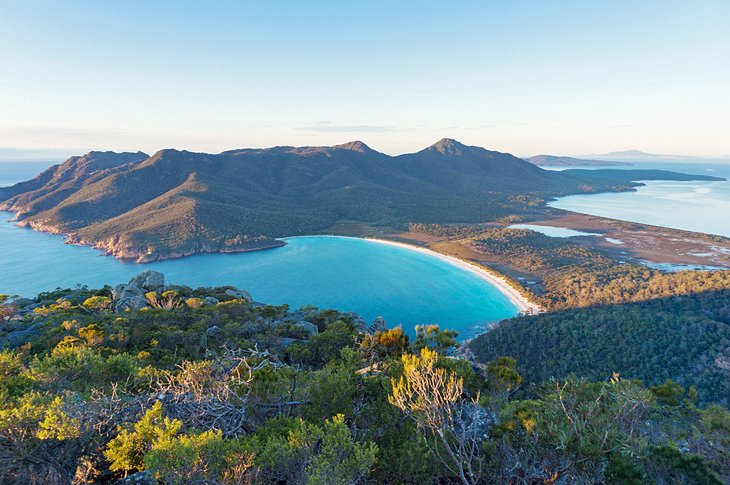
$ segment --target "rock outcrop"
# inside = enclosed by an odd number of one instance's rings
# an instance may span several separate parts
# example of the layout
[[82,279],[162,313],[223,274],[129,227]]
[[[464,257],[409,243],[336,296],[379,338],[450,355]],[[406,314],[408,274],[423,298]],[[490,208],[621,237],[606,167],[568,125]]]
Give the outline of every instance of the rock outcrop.
[[125,298],[116,303],[115,307],[115,311],[119,312],[123,312],[127,310],[140,310],[149,307],[148,302],[144,296],[135,296],[131,297]]
[[29,341],[34,337],[42,332],[41,323],[35,323],[23,329],[12,331],[0,339],[0,350],[17,348]]
[[378,332],[385,331],[387,328],[385,320],[382,316],[377,316],[374,320],[372,325],[371,325],[369,329],[369,333],[374,334]]
[[250,293],[244,290],[240,290],[236,288],[237,289],[226,289],[225,294],[234,298],[249,301],[249,302],[253,300]]
[[298,321],[292,325],[292,328],[297,328],[302,330],[306,332],[310,336],[318,334],[318,329],[316,325],[310,322],[301,320],[303,321]]
[[369,326],[365,320],[357,314],[353,312],[341,312],[342,316],[347,318],[351,321],[355,328],[358,332],[369,333]]
[[121,312],[128,310],[138,310],[148,307],[149,305],[145,297],[146,293],[153,291],[156,292],[164,291],[165,287],[165,279],[163,274],[152,270],[146,270],[134,277],[126,284],[118,284],[112,291],[113,305],[114,311]]
[[163,274],[152,270],[146,270],[141,273],[130,280],[129,284],[145,289],[148,291],[162,291],[165,286],[165,278]]

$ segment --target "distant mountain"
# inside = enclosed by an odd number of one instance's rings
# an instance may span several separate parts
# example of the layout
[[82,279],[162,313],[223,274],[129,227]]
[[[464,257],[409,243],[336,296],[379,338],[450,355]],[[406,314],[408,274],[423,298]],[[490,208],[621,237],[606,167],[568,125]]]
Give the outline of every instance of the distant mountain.
[[[405,226],[411,222],[433,223],[490,221],[511,214],[536,212],[548,198],[567,194],[626,189],[637,184],[632,183],[632,171],[617,171],[602,181],[601,170],[550,172],[511,155],[444,139],[419,152],[394,157],[375,151],[358,141],[330,147],[277,147],[265,149],[241,149],[211,154],[166,149],[149,156],[143,153],[92,152],[52,167],[31,180],[0,190],[0,209],[14,212],[20,225],[68,236],[68,242],[94,246],[119,257],[148,261],[205,252],[242,251],[283,245],[276,237],[321,233],[339,221],[355,221],[375,225]],[[652,176],[662,178],[687,177],[669,172],[652,172]]]
[[674,155],[664,155],[647,153],[639,150],[626,150],[624,151],[616,151],[603,154],[595,154],[582,156],[581,158],[592,160],[613,161],[642,161],[665,160],[675,160],[679,161],[684,160],[690,161],[699,159],[697,157]]
[[598,166],[629,166],[633,164],[627,162],[605,161],[582,159],[565,156],[541,155],[536,155],[525,160],[538,166],[555,167],[563,167]]

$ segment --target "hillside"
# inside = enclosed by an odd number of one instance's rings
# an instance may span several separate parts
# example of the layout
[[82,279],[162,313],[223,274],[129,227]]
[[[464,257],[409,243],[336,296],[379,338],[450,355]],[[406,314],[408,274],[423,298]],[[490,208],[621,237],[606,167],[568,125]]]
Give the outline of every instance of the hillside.
[[281,245],[275,238],[322,232],[339,221],[356,221],[374,225],[406,226],[409,222],[439,223],[488,221],[516,213],[533,213],[551,197],[575,193],[628,189],[637,185],[632,178],[714,179],[706,176],[690,176],[658,171],[638,177],[630,171],[590,171],[550,172],[516,157],[445,139],[417,153],[391,157],[357,142],[330,147],[283,147],[235,150],[213,155],[166,149],[152,155],[91,152],[83,157],[75,157],[27,182],[0,190],[0,209],[14,212],[21,225],[48,232],[66,234],[69,242],[95,246],[117,257],[148,261],[205,252],[252,250]]
[[[543,383],[529,379],[549,362],[534,361],[542,342],[519,330],[521,362],[499,354],[481,369],[454,355],[454,333],[431,326],[421,328],[413,341],[399,327],[388,329],[377,318],[371,327],[355,314],[307,307],[298,310],[256,302],[248,292],[232,287],[198,288],[167,286],[163,274],[146,271],[124,284],[93,290],[81,286],[9,302],[0,294],[0,483],[213,483],[217,484],[348,483],[490,484],[495,483],[682,483],[723,484],[730,478],[730,411],[719,405],[699,406],[694,392],[671,382],[652,387],[596,369],[594,380],[571,378]],[[679,334],[685,338],[651,353],[637,353],[634,361],[664,376],[663,364],[681,371],[684,364],[697,371],[708,352],[694,343],[707,342],[707,349],[715,349],[713,338],[724,336],[706,321],[721,316],[717,311],[692,322],[668,323],[644,334],[648,345],[660,346]],[[585,372],[586,360],[581,348],[572,348],[566,371]],[[595,330],[615,343],[613,353],[623,352],[620,334],[607,333],[605,324]],[[551,344],[550,332],[540,336]],[[629,350],[636,341],[628,334]],[[663,337],[665,328],[678,329]],[[598,364],[607,359],[595,353]],[[531,393],[525,400],[521,388]]]
[[696,387],[701,402],[720,402],[727,406],[730,396],[730,290],[721,290],[624,304],[565,310],[503,321],[491,330],[473,340],[468,346],[479,361],[487,362],[501,355],[510,355],[518,361],[518,371],[532,382],[542,382],[554,378],[563,378],[572,373],[593,380],[617,371],[623,378],[640,379],[648,385],[659,385],[669,378],[687,388]]
[[592,160],[576,158],[565,156],[543,155],[536,155],[525,160],[538,166],[553,167],[571,167],[594,166],[629,166],[633,164],[627,162],[611,161]]

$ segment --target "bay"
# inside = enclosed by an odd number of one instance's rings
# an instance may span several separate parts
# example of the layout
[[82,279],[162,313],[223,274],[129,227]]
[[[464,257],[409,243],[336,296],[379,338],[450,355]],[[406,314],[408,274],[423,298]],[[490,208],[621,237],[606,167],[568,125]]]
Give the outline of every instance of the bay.
[[468,338],[484,330],[489,323],[517,315],[516,306],[497,289],[474,274],[432,255],[362,239],[337,237],[304,237],[288,238],[284,247],[247,253],[195,255],[187,258],[143,264],[119,261],[91,248],[64,244],[61,237],[20,228],[8,221],[12,214],[0,212],[0,293],[31,296],[43,291],[85,285],[93,288],[125,282],[145,268],[163,272],[169,283],[194,287],[203,286],[232,285],[249,291],[257,301],[273,304],[289,304],[292,309],[307,305],[355,312],[370,322],[377,316],[383,316],[390,327],[399,324],[412,335],[415,324],[435,324],[459,330],[461,338]]
[[636,162],[635,166],[623,167],[609,167],[624,169],[662,169],[685,173],[717,176],[726,178],[726,181],[692,181],[688,182],[666,181],[646,181],[644,186],[633,192],[588,194],[566,196],[553,201],[549,205],[556,208],[610,218],[730,237],[730,163],[705,162],[681,163],[667,161],[665,162]]

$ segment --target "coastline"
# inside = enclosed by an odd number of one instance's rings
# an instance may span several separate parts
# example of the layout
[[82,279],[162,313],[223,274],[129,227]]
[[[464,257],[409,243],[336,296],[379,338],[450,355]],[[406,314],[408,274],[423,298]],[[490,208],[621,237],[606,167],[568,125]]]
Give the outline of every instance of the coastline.
[[528,313],[533,314],[542,312],[542,309],[536,304],[530,301],[510,284],[506,278],[498,276],[485,270],[474,263],[452,256],[445,255],[431,249],[405,243],[390,240],[373,238],[362,238],[378,243],[411,250],[432,256],[442,260],[471,273],[498,289],[504,295],[515,305],[520,313]]
[[470,272],[489,284],[493,286],[511,301],[520,313],[527,313],[534,314],[542,312],[542,308],[538,305],[530,301],[510,284],[506,278],[498,276],[485,270],[473,262],[455,257],[443,254],[428,248],[402,242],[379,238],[369,237],[359,237],[336,235],[322,235],[295,236],[284,238],[281,240],[291,239],[299,237],[319,237],[336,238],[359,239],[370,241],[376,243],[414,251],[437,258],[461,269]]
[[[470,272],[497,289],[501,293],[510,300],[519,313],[533,314],[542,312],[540,306],[530,301],[511,284],[505,277],[499,276],[484,269],[471,261],[440,253],[429,248],[392,240],[373,237],[362,237],[338,235],[317,234],[302,236],[293,236],[274,239],[278,243],[260,247],[240,248],[209,248],[199,249],[188,254],[167,255],[162,257],[158,256],[152,260],[138,257],[125,257],[100,244],[91,244],[85,241],[70,239],[70,235],[33,226],[29,227],[25,226],[26,229],[62,237],[65,244],[91,247],[100,251],[105,255],[120,260],[133,261],[140,264],[170,259],[178,259],[198,254],[235,253],[250,252],[280,247],[286,244],[286,240],[299,237],[323,237],[360,239],[419,252],[437,258],[461,269]],[[1,211],[13,214],[12,211]]]

